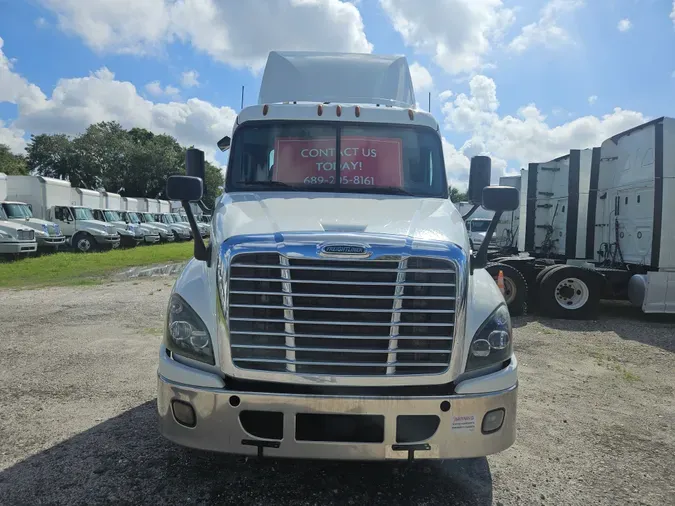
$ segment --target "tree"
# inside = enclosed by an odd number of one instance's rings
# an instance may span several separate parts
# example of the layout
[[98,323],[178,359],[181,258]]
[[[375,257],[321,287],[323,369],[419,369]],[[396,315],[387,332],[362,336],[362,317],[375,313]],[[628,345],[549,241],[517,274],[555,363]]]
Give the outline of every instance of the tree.
[[9,146],[0,143],[0,172],[9,175],[27,175],[29,172],[25,157],[22,155],[18,155],[11,152]]
[[448,189],[450,200],[454,203],[465,201],[468,199],[468,195],[466,192],[462,192],[456,187],[449,185]]
[[37,174],[58,179],[69,179],[69,177],[75,170],[76,163],[70,139],[66,135],[60,134],[49,135],[45,134],[37,135],[33,135],[26,149],[27,153],[27,164],[30,171],[35,171]]

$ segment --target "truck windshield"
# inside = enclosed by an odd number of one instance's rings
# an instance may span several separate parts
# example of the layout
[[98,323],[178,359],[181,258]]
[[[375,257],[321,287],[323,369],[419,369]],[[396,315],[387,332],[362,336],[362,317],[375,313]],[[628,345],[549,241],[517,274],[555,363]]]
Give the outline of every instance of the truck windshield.
[[235,132],[226,180],[226,191],[325,191],[347,193],[407,194],[424,197],[447,198],[447,184],[440,138],[436,132],[426,127],[365,124],[343,124],[308,122],[270,122],[265,124],[244,125]]
[[471,230],[474,232],[486,232],[488,229],[491,222],[491,220],[485,220],[479,219],[477,220],[471,220]]
[[75,219],[78,220],[93,220],[95,219],[93,215],[93,213],[91,209],[87,208],[75,207],[77,208],[74,208]]
[[129,221],[130,221],[135,224],[139,224],[140,222],[140,220],[137,214],[133,212],[128,212]]
[[170,214],[162,214],[161,216],[163,219],[164,223],[169,224],[173,223],[173,219]]
[[155,221],[154,217],[149,213],[142,213],[141,218],[142,216],[143,221],[147,223],[154,223]]
[[2,206],[8,218],[11,219],[32,218],[33,216],[31,210],[27,204],[17,203],[3,203]]
[[106,219],[105,221],[123,221],[120,215],[116,211],[106,210],[108,211],[103,211],[103,213]]

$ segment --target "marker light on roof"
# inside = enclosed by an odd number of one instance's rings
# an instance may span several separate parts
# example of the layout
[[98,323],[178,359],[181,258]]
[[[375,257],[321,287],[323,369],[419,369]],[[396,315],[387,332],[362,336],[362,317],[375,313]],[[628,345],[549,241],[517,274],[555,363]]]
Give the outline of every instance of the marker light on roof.
[[269,108],[269,107],[266,103],[263,107],[263,114],[264,116],[267,115]]
[[322,116],[323,112],[323,105],[321,104],[319,104],[317,110],[317,112],[318,116]]
[[360,117],[360,111],[361,113],[360,106],[355,106],[355,115],[356,117]]
[[341,106],[339,105],[337,105],[336,108],[336,114],[339,118],[341,116],[342,110]]
[[414,113],[412,109],[410,109],[409,108],[408,113],[410,120],[413,120],[414,118]]

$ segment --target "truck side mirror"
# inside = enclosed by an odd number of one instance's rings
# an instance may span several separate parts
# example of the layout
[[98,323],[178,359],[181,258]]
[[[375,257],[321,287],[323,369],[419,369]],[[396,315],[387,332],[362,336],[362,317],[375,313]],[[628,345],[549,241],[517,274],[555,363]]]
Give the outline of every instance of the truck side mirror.
[[467,195],[469,203],[475,206],[480,206],[483,201],[483,189],[488,186],[489,186],[491,177],[491,158],[487,156],[475,156],[471,158],[468,190]]
[[486,209],[491,211],[500,212],[512,211],[518,209],[519,205],[519,192],[517,188],[509,186],[488,186],[483,189],[482,196],[482,206]]
[[478,268],[484,268],[488,262],[488,248],[497,226],[501,218],[502,213],[506,211],[512,211],[518,208],[519,204],[519,192],[517,188],[506,186],[486,186],[482,191],[482,197],[481,202],[483,207],[488,210],[494,211],[494,215],[489,226],[484,239],[478,250],[472,259],[471,266],[471,272]]
[[174,200],[191,202],[201,200],[203,193],[203,183],[201,179],[197,177],[189,176],[174,175],[169,177],[167,181],[166,192],[169,199]]
[[217,142],[217,145],[219,149],[223,152],[229,149],[231,142],[231,140],[229,136],[225,136]]

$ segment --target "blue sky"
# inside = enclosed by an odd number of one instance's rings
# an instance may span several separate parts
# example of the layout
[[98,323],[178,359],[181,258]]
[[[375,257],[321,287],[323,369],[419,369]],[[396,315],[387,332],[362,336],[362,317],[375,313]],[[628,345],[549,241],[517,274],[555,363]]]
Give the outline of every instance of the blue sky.
[[75,135],[93,121],[116,119],[128,127],[136,125],[172,134],[182,143],[206,148],[208,156],[223,164],[227,161],[214,149],[216,139],[227,133],[240,104],[241,85],[246,86],[245,105],[256,103],[261,66],[268,51],[276,49],[310,49],[405,54],[413,68],[419,104],[426,108],[428,92],[432,92],[432,111],[442,125],[449,178],[460,185],[465,182],[470,155],[490,153],[498,173],[512,173],[529,161],[544,161],[573,149],[597,145],[609,136],[654,117],[675,114],[675,4],[670,0],[364,0],[350,2],[337,0],[109,0],[0,0],[0,141],[20,153],[31,133],[62,132]]

